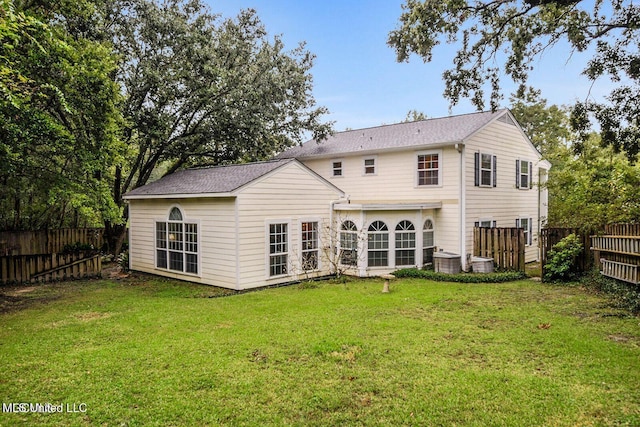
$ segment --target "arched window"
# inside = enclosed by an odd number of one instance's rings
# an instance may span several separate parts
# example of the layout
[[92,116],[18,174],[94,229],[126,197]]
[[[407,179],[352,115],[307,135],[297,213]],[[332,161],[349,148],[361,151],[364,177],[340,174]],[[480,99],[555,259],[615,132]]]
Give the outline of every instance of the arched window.
[[424,224],[423,229],[423,264],[433,264],[433,253],[435,248],[434,229],[434,225],[432,219],[427,219]]
[[167,221],[156,222],[156,268],[165,269],[194,274],[198,274],[198,225],[195,223],[190,223],[183,220],[184,216],[178,207],[173,207],[170,212]]
[[346,220],[341,224],[340,239],[340,250],[339,257],[341,265],[356,266],[357,264],[357,227],[352,221]]
[[368,267],[375,267],[388,266],[389,235],[387,225],[381,221],[374,221],[368,228]]
[[410,221],[404,220],[396,225],[395,234],[395,266],[404,266],[415,265],[416,234],[414,225]]

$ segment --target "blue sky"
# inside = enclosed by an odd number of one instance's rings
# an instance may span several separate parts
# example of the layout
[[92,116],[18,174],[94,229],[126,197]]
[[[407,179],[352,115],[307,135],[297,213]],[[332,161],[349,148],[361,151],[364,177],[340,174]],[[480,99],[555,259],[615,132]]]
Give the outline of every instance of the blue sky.
[[[317,56],[312,72],[314,79],[314,96],[318,104],[325,106],[331,111],[326,120],[335,121],[335,130],[355,129],[399,122],[412,110],[423,112],[430,118],[472,112],[476,109],[466,100],[451,109],[442,95],[444,87],[442,72],[451,67],[451,61],[456,51],[456,45],[446,45],[436,48],[432,63],[423,63],[421,58],[413,57],[409,63],[396,63],[394,50],[386,45],[388,33],[397,27],[403,0],[370,0],[366,1],[340,0],[305,1],[298,0],[206,0],[212,11],[226,17],[234,17],[241,9],[254,8],[270,35],[281,34],[288,50],[295,48],[299,42],[306,41],[308,50]],[[534,65],[530,81],[552,105],[572,104],[576,99],[583,100],[590,94],[597,97],[600,90],[606,90],[601,84],[590,89],[590,82],[579,75],[588,58],[584,55],[570,55],[569,50],[560,47],[552,49]],[[503,79],[503,107],[508,107],[508,98],[514,87],[508,79]]]

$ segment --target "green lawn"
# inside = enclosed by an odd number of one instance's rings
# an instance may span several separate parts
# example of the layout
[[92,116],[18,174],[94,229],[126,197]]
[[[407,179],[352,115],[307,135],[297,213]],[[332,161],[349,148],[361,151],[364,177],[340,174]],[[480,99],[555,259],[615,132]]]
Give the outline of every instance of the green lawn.
[[291,286],[217,298],[219,289],[141,276],[120,281],[101,280],[40,286],[25,293],[13,288],[0,288],[4,312],[0,314],[0,395],[3,406],[17,402],[62,404],[64,413],[7,413],[0,413],[0,426],[34,425],[162,426],[203,425],[285,425],[570,426],[640,425],[640,320],[609,308],[605,300],[578,288],[550,286],[527,280],[503,284],[454,284],[411,279],[394,281],[391,294],[381,294],[382,280],[358,280],[343,284],[325,282],[312,286]]

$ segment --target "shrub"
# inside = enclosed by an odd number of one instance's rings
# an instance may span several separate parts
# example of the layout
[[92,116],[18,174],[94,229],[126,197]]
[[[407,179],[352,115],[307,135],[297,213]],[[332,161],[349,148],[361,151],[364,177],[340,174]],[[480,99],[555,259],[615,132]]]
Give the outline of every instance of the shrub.
[[121,252],[118,256],[116,261],[119,266],[121,267],[122,271],[128,271],[129,269],[129,251],[127,250],[128,251]]
[[465,273],[453,274],[439,273],[429,270],[423,270],[415,268],[396,270],[393,275],[399,278],[421,278],[436,281],[450,282],[467,283],[500,283],[524,279],[527,276],[522,272],[514,272],[514,271],[490,273]]
[[544,267],[543,279],[547,282],[560,281],[571,281],[576,279],[578,275],[576,260],[583,250],[583,246],[578,237],[572,233],[553,246],[548,254],[547,261]]

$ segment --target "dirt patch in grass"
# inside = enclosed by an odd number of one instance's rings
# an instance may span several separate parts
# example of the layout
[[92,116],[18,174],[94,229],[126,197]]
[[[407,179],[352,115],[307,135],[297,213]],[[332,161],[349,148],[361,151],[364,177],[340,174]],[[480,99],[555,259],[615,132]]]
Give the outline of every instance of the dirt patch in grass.
[[43,304],[59,299],[60,295],[54,292],[50,292],[43,287],[50,288],[51,285],[43,285],[41,286],[12,286],[0,287],[0,313],[6,313],[25,309],[32,306]]

